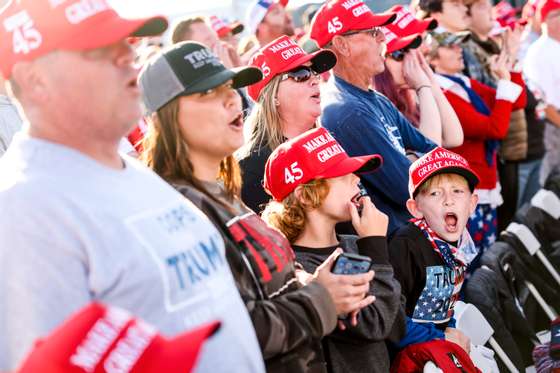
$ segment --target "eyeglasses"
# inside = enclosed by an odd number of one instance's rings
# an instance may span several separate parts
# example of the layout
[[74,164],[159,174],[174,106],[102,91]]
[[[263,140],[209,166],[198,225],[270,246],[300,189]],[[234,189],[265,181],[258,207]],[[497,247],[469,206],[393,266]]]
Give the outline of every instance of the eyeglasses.
[[383,33],[379,27],[376,27],[372,29],[362,30],[350,31],[342,34],[342,36],[348,36],[357,34],[364,33],[368,34],[374,38],[378,38],[379,36],[383,34]]
[[388,58],[389,57],[393,60],[399,62],[403,61],[404,58],[406,54],[407,50],[401,49],[392,52],[388,54]]
[[298,83],[304,82],[308,81],[311,77],[319,75],[314,70],[307,66],[301,66],[289,71],[282,75],[282,81],[283,81],[289,78],[293,80]]

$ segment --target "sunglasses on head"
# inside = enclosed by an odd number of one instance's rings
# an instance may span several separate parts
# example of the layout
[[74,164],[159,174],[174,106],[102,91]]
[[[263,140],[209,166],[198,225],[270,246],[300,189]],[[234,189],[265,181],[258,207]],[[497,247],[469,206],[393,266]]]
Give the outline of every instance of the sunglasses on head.
[[291,79],[299,83],[308,81],[312,77],[318,75],[318,73],[314,71],[311,67],[305,66],[300,66],[283,74],[281,80]]
[[404,61],[403,60],[408,50],[404,49],[400,49],[392,52],[388,54],[389,57],[394,60],[398,62]]

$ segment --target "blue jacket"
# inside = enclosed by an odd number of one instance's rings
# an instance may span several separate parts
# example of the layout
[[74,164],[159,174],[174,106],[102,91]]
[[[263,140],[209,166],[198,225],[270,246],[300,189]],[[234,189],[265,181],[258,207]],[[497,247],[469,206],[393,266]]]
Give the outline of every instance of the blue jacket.
[[420,133],[398,110],[386,97],[375,91],[365,91],[335,76],[327,83],[322,92],[322,125],[328,129],[350,156],[357,156],[377,153],[383,156],[384,166],[374,173],[361,176],[361,181],[375,205],[389,217],[389,234],[393,233],[398,227],[406,223],[411,217],[406,208],[406,202],[409,197],[408,188],[408,170],[411,163],[407,157],[405,149],[425,153],[433,149],[436,145]]

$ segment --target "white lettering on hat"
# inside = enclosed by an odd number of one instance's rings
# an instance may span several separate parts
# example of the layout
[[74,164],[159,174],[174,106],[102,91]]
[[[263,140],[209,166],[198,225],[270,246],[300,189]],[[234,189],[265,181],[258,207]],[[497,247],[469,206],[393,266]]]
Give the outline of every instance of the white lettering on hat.
[[278,53],[280,50],[291,47],[291,46],[296,45],[297,47],[297,43],[290,39],[287,39],[280,42],[269,47],[269,50],[273,52],[274,53]]
[[335,141],[331,134],[327,132],[324,134],[322,134],[316,137],[311,139],[305,143],[304,142],[303,147],[308,151],[306,152],[310,153],[314,151],[318,148],[328,143],[328,142]]
[[[405,29],[410,23],[414,21],[415,18],[410,13],[406,12],[407,13],[403,14],[403,18],[398,21],[397,26],[402,29]],[[398,13],[401,14],[401,12]]]
[[66,17],[70,23],[74,24],[78,24],[89,18],[110,8],[106,0],[81,0],[68,6],[65,11]]
[[360,4],[364,2],[361,0],[346,0],[348,1],[344,1],[341,5],[346,9],[344,10],[348,10],[354,6],[358,4]]
[[353,15],[356,17],[358,17],[366,13],[370,12],[370,11],[369,7],[365,4],[362,5],[352,10]]
[[201,49],[190,53],[184,56],[184,59],[190,63],[194,69],[198,69],[208,64],[211,64],[218,67],[221,63],[220,62],[213,53],[206,49]]
[[391,31],[387,28],[385,27],[383,27],[381,28],[384,34],[385,38],[385,43],[388,44],[392,41],[397,38],[397,35]]
[[156,332],[154,328],[143,322],[139,322],[135,325],[131,326],[126,332],[125,336],[121,339],[120,339],[115,348],[108,356],[104,363],[104,367],[107,373],[125,373],[129,372],[139,359],[142,354],[151,342]]
[[300,55],[304,54],[304,51],[299,46],[288,49],[282,52],[281,55],[284,60],[287,60],[294,56]]
[[335,17],[334,17],[328,22],[328,26],[327,28],[329,33],[334,34],[341,30],[343,27],[343,23],[340,21],[338,16]]
[[52,9],[56,8],[61,5],[65,3],[67,1],[65,0],[49,0],[49,3]]
[[319,161],[323,163],[328,161],[331,158],[339,154],[344,153],[346,152],[344,150],[339,144],[335,144],[322,150],[317,153],[317,157]]
[[297,160],[296,162],[292,163],[289,169],[287,166],[284,170],[285,182],[286,184],[290,184],[294,183],[298,180],[302,179],[302,178],[304,174],[302,170],[299,166]]
[[123,328],[130,319],[130,315],[126,312],[122,310],[114,308],[109,308],[104,318],[100,318],[93,326],[88,333],[85,338],[70,358],[70,363],[83,369],[89,372],[94,371],[100,360],[118,336]]
[[17,13],[4,20],[3,24],[6,31],[13,33],[12,37],[13,47],[13,54],[20,54],[18,53],[28,54],[33,50],[39,48],[43,40],[40,32],[34,27],[34,23],[27,11],[24,10]]

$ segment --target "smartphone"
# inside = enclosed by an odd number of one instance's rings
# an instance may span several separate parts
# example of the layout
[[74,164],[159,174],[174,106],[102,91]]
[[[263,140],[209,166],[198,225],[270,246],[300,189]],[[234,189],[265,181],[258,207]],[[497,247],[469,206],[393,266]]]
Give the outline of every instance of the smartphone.
[[336,259],[331,271],[332,273],[337,274],[349,275],[367,273],[370,269],[372,265],[371,257],[364,256],[356,254],[348,253],[341,253]]

